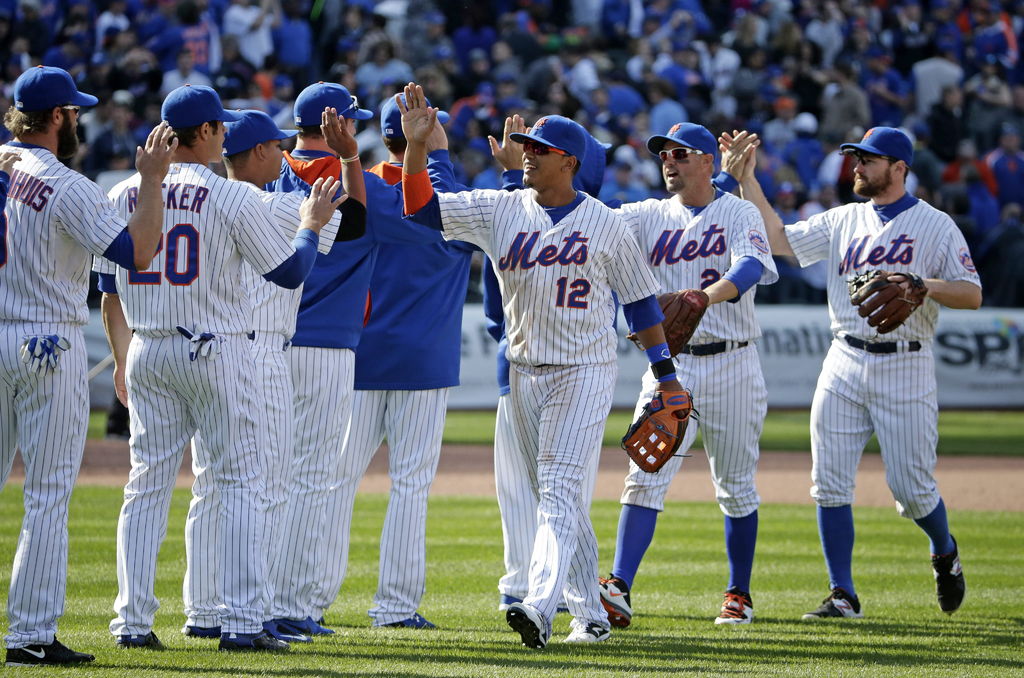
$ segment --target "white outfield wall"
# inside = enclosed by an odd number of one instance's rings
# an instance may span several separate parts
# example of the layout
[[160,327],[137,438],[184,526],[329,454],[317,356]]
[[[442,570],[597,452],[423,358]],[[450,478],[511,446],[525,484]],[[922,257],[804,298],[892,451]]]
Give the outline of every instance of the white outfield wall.
[[[942,309],[934,349],[941,408],[1024,408],[1024,309],[985,309],[971,312]],[[831,339],[826,306],[763,305],[756,309],[763,335],[758,343],[768,389],[770,408],[808,408],[822,361]],[[466,305],[463,322],[461,384],[451,395],[448,406],[453,409],[489,409],[496,406],[495,353],[497,346],[487,333],[482,305]],[[641,372],[648,367],[644,355],[625,338],[625,325],[620,314],[618,351],[620,370],[613,406],[633,408]],[[86,331],[90,368],[109,354],[98,311],[94,311]],[[113,398],[112,369],[106,369],[91,382],[92,407],[105,409]]]

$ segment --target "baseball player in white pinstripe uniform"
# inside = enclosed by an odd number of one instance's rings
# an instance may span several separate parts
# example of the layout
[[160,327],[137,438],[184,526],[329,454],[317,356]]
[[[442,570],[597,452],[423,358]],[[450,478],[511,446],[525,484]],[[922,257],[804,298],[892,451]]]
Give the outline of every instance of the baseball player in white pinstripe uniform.
[[[333,185],[317,184],[314,199],[303,205],[303,226],[293,240],[273,219],[254,186],[217,177],[206,165],[221,156],[225,121],[238,121],[240,114],[225,112],[216,93],[208,87],[184,85],[168,94],[160,113],[181,141],[164,181],[166,206],[160,267],[140,275],[118,268],[115,280],[102,276],[104,322],[119,367],[127,360],[123,371],[131,418],[131,470],[118,525],[117,558],[119,591],[110,628],[120,648],[161,648],[152,628],[158,602],[154,594],[157,554],[166,530],[169,501],[186,442],[199,431],[207,445],[197,449],[196,467],[209,468],[220,498],[220,587],[222,596],[220,649],[232,651],[284,651],[290,647],[263,630],[266,609],[265,504],[262,498],[262,442],[254,413],[257,403],[251,343],[252,307],[248,288],[243,285],[243,260],[273,283],[294,288],[301,284],[314,262],[320,229],[333,213]],[[138,177],[132,177],[111,189],[116,208],[124,214],[133,212]]]
[[[820,607],[804,615],[805,619],[864,616],[852,579],[853,522],[852,507],[856,471],[863,448],[873,433],[878,436],[888,484],[901,516],[913,519],[929,536],[939,608],[950,614],[960,607],[966,589],[955,539],[950,535],[945,507],[935,482],[938,409],[932,343],[940,305],[955,308],[978,308],[982,298],[979,278],[962,234],[948,216],[905,192],[904,182],[913,158],[912,142],[898,129],[877,126],[867,131],[860,142],[843,144],[840,150],[856,157],[854,191],[871,201],[843,205],[793,225],[783,225],[766,201],[753,174],[753,153],[741,180],[742,194],[757,205],[765,219],[773,253],[794,256],[802,266],[826,260],[829,273],[827,291],[833,340],[818,381],[811,408],[811,430],[813,462],[811,495],[817,503],[819,529],[832,591]],[[927,285],[927,300],[903,325],[880,337],[850,301],[847,280],[869,269],[916,273]]]
[[[301,296],[301,288],[287,289],[267,281],[247,265],[242,271],[252,292],[253,314],[251,339],[256,368],[255,381],[260,401],[257,411],[264,442],[263,482],[266,502],[267,540],[266,555],[268,566],[273,562],[285,532],[282,528],[284,504],[289,492],[294,413],[291,374],[287,358]],[[195,480],[185,533],[187,567],[183,592],[187,620],[182,632],[193,637],[219,638],[221,597],[217,586],[220,498],[208,467],[194,465]],[[280,141],[297,134],[280,130],[268,115],[260,111],[242,111],[240,121],[228,123],[223,147],[228,178],[260,187],[278,178],[282,157]],[[365,226],[365,192],[361,171],[342,172],[348,199],[320,232],[318,252],[326,254],[336,241],[361,237]],[[301,193],[260,192],[260,196],[279,225],[292,237],[300,225]],[[337,113],[327,110],[322,117],[330,139],[335,131],[341,138],[346,158],[358,149],[346,127],[338,123]],[[264,629],[279,640],[309,642],[308,636],[280,631],[272,620],[268,608]],[[196,459],[208,457],[201,434],[192,439]],[[268,599],[273,597],[272,581],[268,582]]]
[[71,664],[92,661],[94,656],[69,649],[56,639],[57,621],[64,609],[68,544],[67,531],[68,505],[82,457],[88,422],[88,395],[85,342],[81,327],[88,322],[86,303],[91,256],[108,257],[129,269],[147,269],[160,236],[162,208],[159,183],[171,158],[171,129],[158,125],[135,158],[141,175],[137,210],[126,226],[97,185],[59,162],[77,152],[78,107],[96,105],[97,98],[78,91],[70,75],[61,69],[41,66],[25,71],[14,84],[14,105],[3,118],[15,140],[0,148],[0,181],[6,200],[0,222],[0,466],[5,485],[17,448],[25,463],[24,503],[25,511],[8,594],[7,665]]
[[[436,111],[426,106],[420,87],[411,85],[404,90],[409,110],[403,109],[403,125],[408,143],[404,175],[406,210],[414,219],[441,229],[446,239],[460,239],[477,245],[495,261],[504,305],[511,366],[509,400],[521,443],[535,459],[539,516],[527,597],[506,610],[506,619],[528,647],[543,648],[547,643],[556,609],[563,595],[574,618],[567,642],[600,642],[610,637],[596,582],[597,544],[584,503],[583,482],[593,464],[610,407],[616,369],[612,290],[625,304],[627,318],[647,346],[664,345],[660,309],[653,295],[658,285],[645,265],[632,232],[609,208],[573,188],[572,179],[586,153],[586,131],[576,123],[558,115],[539,119],[529,134],[514,134],[511,139],[524,144],[524,183],[529,189],[511,192],[490,190],[434,194],[425,172],[425,140],[436,121]],[[680,390],[673,371],[665,384]]]
[[[767,392],[754,340],[761,334],[754,313],[754,284],[772,284],[777,278],[762,219],[755,205],[720,190],[711,181],[718,142],[706,128],[692,123],[677,123],[666,134],[650,137],[647,149],[661,157],[666,190],[675,197],[623,205],[617,211],[634,231],[663,292],[702,288],[711,303],[688,345],[674,359],[679,380],[693,389],[699,399],[699,425],[688,427],[680,448],[683,452],[691,447],[699,428],[703,434],[717,500],[725,518],[726,553],[729,561],[729,580],[720,614],[715,621],[720,624],[745,624],[753,619],[750,583],[757,532],[758,497],[754,481],[759,451],[759,439],[767,407]],[[657,473],[644,472],[631,460],[623,494],[614,568],[609,578],[602,581],[602,598],[613,626],[628,626],[632,616],[630,586],[654,533],[657,514],[664,509],[664,497],[684,458],[678,453]],[[658,382],[645,374],[637,406],[637,415],[652,397]]]

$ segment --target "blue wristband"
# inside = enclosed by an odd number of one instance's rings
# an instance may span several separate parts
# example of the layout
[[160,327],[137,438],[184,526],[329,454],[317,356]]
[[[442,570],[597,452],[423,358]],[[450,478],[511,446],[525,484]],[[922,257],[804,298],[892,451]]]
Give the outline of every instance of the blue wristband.
[[676,380],[677,376],[674,370],[671,374],[667,374],[660,377],[656,380],[660,383],[662,383]]
[[645,352],[651,364],[667,359],[671,360],[672,356],[669,350],[668,344],[664,342],[660,344],[646,349]]

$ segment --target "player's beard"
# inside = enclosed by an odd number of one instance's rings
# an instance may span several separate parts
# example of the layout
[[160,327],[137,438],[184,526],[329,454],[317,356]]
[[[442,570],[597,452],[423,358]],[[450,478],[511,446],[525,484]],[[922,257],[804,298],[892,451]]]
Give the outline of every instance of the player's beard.
[[863,197],[870,198],[880,195],[889,190],[893,183],[892,171],[893,167],[890,165],[883,176],[873,182],[868,180],[863,175],[855,176],[854,192]]
[[72,123],[72,119],[70,113],[64,112],[62,124],[58,131],[57,157],[62,160],[66,160],[72,158],[77,153],[79,146],[79,140],[77,135],[77,131]]

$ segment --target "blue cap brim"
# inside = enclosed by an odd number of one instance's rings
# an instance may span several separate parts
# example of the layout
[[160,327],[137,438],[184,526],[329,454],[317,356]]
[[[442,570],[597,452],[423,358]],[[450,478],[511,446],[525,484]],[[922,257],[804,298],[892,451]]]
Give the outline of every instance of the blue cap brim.
[[437,120],[442,124],[446,124],[450,119],[449,113],[439,110],[437,113]]
[[675,142],[680,143],[678,140],[664,135],[656,135],[649,138],[646,145],[650,153],[657,156],[667,142]]
[[343,117],[360,120],[367,120],[373,118],[374,116],[373,112],[365,109],[357,108],[352,114],[348,114],[341,116]]
[[88,107],[94,106],[99,102],[98,98],[92,95],[80,91],[75,93],[75,95],[70,104]]
[[242,112],[236,112],[232,111],[224,110],[220,116],[215,119],[224,122],[236,122],[242,120],[243,116]]
[[840,147],[840,151],[845,151],[851,149],[858,150],[872,154],[887,157],[893,157],[889,154],[884,152],[878,148],[866,143],[843,143]]
[[526,140],[531,140],[567,153],[573,155],[570,151],[562,147],[552,143],[540,137],[531,134],[517,133],[513,133],[509,135],[509,139],[514,142],[522,144]]

